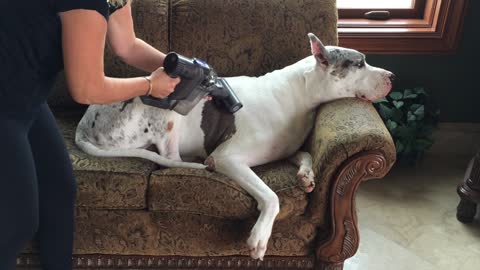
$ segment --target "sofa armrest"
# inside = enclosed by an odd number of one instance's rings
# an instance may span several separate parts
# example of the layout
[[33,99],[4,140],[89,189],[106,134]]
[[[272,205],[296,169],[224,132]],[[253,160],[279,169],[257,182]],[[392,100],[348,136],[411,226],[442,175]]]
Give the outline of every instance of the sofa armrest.
[[317,248],[317,259],[330,263],[342,263],[347,258],[353,256],[358,248],[358,231],[355,204],[354,200],[358,186],[364,179],[380,178],[386,175],[396,160],[396,152],[394,143],[382,120],[371,103],[352,98],[348,98],[328,103],[320,107],[316,117],[314,128],[306,146],[313,159],[313,167],[316,177],[316,187],[310,199],[309,208],[313,221],[319,224],[320,239]]

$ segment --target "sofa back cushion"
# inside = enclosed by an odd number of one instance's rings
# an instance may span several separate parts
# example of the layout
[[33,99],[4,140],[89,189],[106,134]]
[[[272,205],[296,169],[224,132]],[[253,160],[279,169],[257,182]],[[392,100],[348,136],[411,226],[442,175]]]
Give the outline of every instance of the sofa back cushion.
[[170,50],[192,57],[196,57],[207,61],[221,76],[253,75],[257,76],[293,63],[309,55],[310,49],[307,33],[312,32],[322,39],[325,45],[337,45],[337,13],[335,0],[197,0],[172,0],[170,4]]

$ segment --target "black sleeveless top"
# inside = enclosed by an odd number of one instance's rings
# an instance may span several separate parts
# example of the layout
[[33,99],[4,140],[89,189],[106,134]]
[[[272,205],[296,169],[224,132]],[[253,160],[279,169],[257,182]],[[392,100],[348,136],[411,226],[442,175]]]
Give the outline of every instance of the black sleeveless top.
[[107,0],[0,0],[0,9],[2,13],[0,17],[0,113],[9,112],[29,112],[38,105],[45,102],[58,72],[63,69],[63,62],[61,38],[61,21],[57,13],[75,9],[85,9],[98,11],[107,21],[110,14],[118,8],[109,4]]

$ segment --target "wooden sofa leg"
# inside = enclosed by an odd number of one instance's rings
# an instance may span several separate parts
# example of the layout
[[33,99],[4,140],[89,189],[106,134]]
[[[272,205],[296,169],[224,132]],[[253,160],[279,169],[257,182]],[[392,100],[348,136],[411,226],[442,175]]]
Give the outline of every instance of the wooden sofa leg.
[[366,179],[379,178],[385,176],[390,169],[383,154],[376,151],[368,151],[356,155],[347,160],[339,169],[331,187],[330,198],[330,233],[327,239],[322,239],[318,245],[316,251],[316,269],[327,270],[333,269],[338,270],[343,269],[343,262],[355,254],[359,245],[359,231],[357,223],[357,219],[355,201],[356,192],[361,182]]
[[464,181],[457,188],[457,192],[461,199],[457,207],[457,218],[460,222],[465,223],[471,223],[474,219],[477,212],[477,205],[480,205],[480,150],[470,162],[467,168],[465,175]]

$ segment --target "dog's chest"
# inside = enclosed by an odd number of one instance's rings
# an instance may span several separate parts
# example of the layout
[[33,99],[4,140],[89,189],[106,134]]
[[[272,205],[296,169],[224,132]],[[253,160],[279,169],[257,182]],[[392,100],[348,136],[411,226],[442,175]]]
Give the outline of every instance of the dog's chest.
[[[265,124],[264,128],[261,132],[257,132],[255,136],[252,135],[247,141],[250,145],[249,147],[244,147],[250,151],[249,165],[253,166],[263,164],[275,160],[286,158],[296,152],[301,147],[312,128],[313,124],[313,116],[304,114],[302,117],[296,117],[286,118],[282,121],[273,122],[269,125]],[[239,128],[243,128],[240,125]]]

